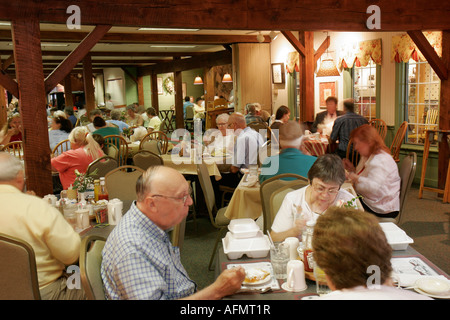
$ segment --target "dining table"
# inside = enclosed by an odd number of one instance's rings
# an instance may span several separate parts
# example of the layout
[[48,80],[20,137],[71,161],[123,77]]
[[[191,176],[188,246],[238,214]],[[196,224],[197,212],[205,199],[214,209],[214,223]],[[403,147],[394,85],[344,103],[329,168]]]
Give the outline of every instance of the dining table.
[[196,157],[192,149],[189,156],[181,156],[178,154],[167,154],[161,155],[164,162],[164,165],[175,169],[179,172],[184,175],[197,175],[197,165],[203,161],[206,165],[210,176],[214,176],[217,182],[222,178],[220,169],[219,168],[227,162],[226,158],[222,157],[204,156]]
[[[450,281],[450,276],[409,245],[405,250],[392,250],[391,264],[393,268],[393,275],[395,279],[400,274],[402,278],[403,287],[409,287],[409,285],[422,276],[443,276]],[[251,288],[243,286],[240,291],[223,299],[228,300],[312,300],[318,298],[316,282],[313,276],[306,275],[305,280],[307,287],[306,289],[298,292],[291,292],[283,289],[283,283],[287,280],[283,279],[278,279],[274,280],[270,283],[271,289],[266,292],[255,286],[254,290]],[[248,258],[245,254],[239,259],[229,259],[225,253],[223,247],[220,247],[216,258],[215,271],[215,277],[217,278],[221,272],[228,268],[239,266],[243,266],[249,268],[253,263],[256,267],[262,263],[270,263],[270,251],[265,258]]]
[[317,157],[322,155],[328,152],[329,148],[329,141],[327,137],[328,136],[324,136],[317,134],[305,134],[302,139],[302,151],[306,154]]

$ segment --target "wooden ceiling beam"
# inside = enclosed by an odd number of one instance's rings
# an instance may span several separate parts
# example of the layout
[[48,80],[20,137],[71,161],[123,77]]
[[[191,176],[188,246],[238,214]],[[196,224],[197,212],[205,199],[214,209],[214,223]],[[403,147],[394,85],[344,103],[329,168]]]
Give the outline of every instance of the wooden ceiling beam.
[[[119,51],[121,52],[113,51],[91,51],[90,53],[91,57],[177,57],[181,57],[201,55],[208,52],[201,52],[197,51],[193,52],[176,52],[172,51],[168,52],[154,52],[148,51],[144,52],[140,52],[132,51],[134,52]],[[42,56],[60,56],[65,57],[71,53],[71,51],[63,50],[64,51],[48,50],[42,50]],[[0,55],[7,55],[9,56],[13,54],[13,50],[0,50]]]
[[325,40],[324,40],[320,46],[316,51],[314,55],[314,62],[317,63],[317,62],[325,51],[327,50],[330,45],[330,38],[328,35]]
[[12,77],[13,76],[4,72],[6,71],[1,70],[0,73],[0,86],[4,87],[5,89],[13,95],[18,98],[19,97],[19,93],[18,84]]
[[[321,30],[344,31],[369,31],[366,24],[371,14],[366,13],[371,2],[355,0],[337,2],[333,0],[298,0],[286,1],[280,0],[264,1],[256,0],[238,1],[220,0],[199,2],[195,0],[147,1],[125,0],[105,0],[97,4],[90,0],[78,0],[74,2],[80,9],[81,20],[84,25],[111,24],[115,26],[158,27],[177,27],[206,29],[277,30],[303,30],[312,31]],[[412,2],[384,0],[378,0],[374,3],[379,7],[381,14],[381,31],[428,30],[450,30],[450,5],[449,1],[433,0],[419,0]],[[53,0],[50,5],[45,1],[14,0],[16,1],[0,1],[0,20],[36,17],[42,22],[65,24],[70,16],[67,12],[68,4],[67,0]]]
[[182,71],[219,65],[232,64],[232,55],[228,50],[225,50],[212,53],[206,53],[203,55],[190,58],[182,59],[177,59],[170,62],[166,62],[157,64],[151,66],[147,66],[138,68],[138,77],[152,74],[153,73],[159,74],[163,73],[174,72]]
[[305,48],[300,42],[293,34],[291,31],[281,31],[281,32],[293,47],[303,56],[305,56]]
[[45,80],[45,86],[46,92],[50,92],[58,83],[64,79],[78,62],[82,60],[97,43],[108,31],[111,27],[111,25],[97,25],[94,30],[89,33],[86,37],[61,63]]
[[408,31],[407,33],[416,45],[422,54],[423,54],[427,61],[442,81],[448,79],[448,70],[447,68],[427,39],[424,35],[422,31]]

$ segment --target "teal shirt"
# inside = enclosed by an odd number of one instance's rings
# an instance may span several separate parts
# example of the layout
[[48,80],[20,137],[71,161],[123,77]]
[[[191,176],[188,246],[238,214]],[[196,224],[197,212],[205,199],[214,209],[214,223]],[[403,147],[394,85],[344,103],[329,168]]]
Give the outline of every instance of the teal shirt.
[[[277,175],[286,173],[297,174],[306,178],[307,178],[309,170],[315,161],[316,161],[317,157],[303,154],[300,150],[293,148],[287,148],[281,150],[280,154],[276,156],[272,156],[265,159],[262,165],[262,170],[259,179],[261,183],[266,180]],[[292,180],[292,178],[287,178],[284,180]],[[277,167],[277,163],[276,158],[278,158],[278,169]]]
[[104,127],[99,129],[98,129],[93,132],[93,134],[99,134],[104,137],[108,135],[120,135],[120,131],[119,128],[115,127]]

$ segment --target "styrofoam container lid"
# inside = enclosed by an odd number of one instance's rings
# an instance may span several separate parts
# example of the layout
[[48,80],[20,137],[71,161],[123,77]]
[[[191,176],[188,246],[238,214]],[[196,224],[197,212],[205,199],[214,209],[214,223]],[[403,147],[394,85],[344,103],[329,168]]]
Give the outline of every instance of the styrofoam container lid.
[[[400,248],[401,251],[404,247],[406,250],[407,244],[413,243],[413,240],[407,235],[405,231],[400,228],[395,224],[391,222],[382,222],[384,223],[380,223],[380,226],[384,232],[388,243],[392,246],[394,250]],[[403,245],[405,243],[406,247],[402,246],[399,247],[399,245]]]
[[232,232],[234,236],[239,238],[246,237],[252,237],[256,235],[260,229],[254,220],[249,218],[245,218],[243,219],[232,219],[228,225],[228,229]]
[[261,232],[263,231],[258,231],[256,236],[251,238],[241,239],[243,238],[236,238],[231,232],[227,232],[226,236],[222,240],[224,249],[224,253],[228,255],[230,259],[237,259],[241,257],[245,254],[250,257],[254,257],[254,258],[266,256],[270,248],[268,237]]

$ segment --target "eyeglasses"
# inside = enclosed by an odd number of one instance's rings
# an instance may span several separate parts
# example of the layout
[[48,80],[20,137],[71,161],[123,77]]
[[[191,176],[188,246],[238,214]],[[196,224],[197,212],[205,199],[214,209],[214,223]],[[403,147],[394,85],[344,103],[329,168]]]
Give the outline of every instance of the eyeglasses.
[[327,188],[321,185],[315,184],[311,184],[314,190],[318,193],[323,193],[325,192],[330,195],[335,195],[339,192],[340,188],[331,188],[327,189]]
[[192,198],[192,190],[189,186],[188,194],[182,197],[175,197],[163,195],[157,194],[151,195],[148,197],[159,197],[171,199],[178,201],[182,201],[184,205],[187,205],[187,202],[189,198]]
[[227,123],[217,123],[217,126],[226,126],[229,124]]

